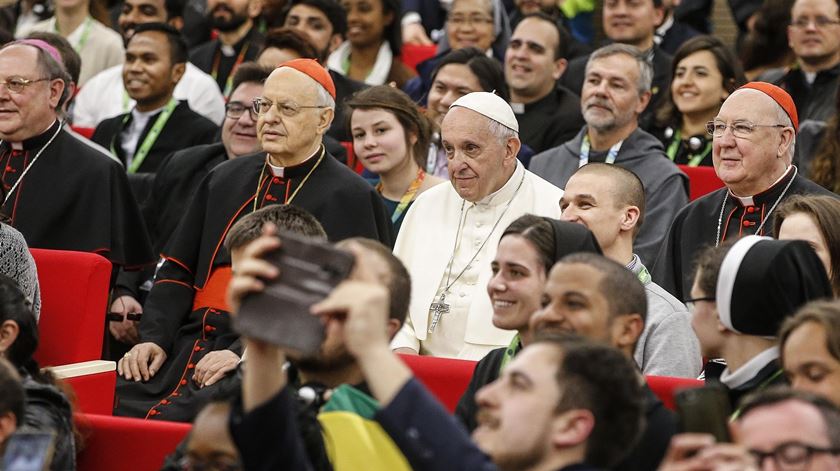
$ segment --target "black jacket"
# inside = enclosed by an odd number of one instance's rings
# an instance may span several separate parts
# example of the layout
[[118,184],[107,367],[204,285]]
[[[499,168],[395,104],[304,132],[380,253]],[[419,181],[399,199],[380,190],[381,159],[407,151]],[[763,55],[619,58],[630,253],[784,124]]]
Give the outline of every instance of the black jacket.
[[25,396],[25,409],[24,416],[20,423],[19,430],[23,432],[48,432],[55,433],[55,446],[54,453],[50,468],[53,471],[72,471],[76,469],[76,451],[73,424],[72,407],[66,396],[54,385],[41,383],[32,378],[27,372],[21,370],[20,373],[23,379],[23,385]]

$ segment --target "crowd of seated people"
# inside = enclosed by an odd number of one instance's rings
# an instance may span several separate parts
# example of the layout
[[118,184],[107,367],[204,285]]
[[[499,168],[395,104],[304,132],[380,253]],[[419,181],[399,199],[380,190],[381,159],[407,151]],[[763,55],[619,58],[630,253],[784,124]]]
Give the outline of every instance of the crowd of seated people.
[[[18,0],[0,10],[0,456],[37,434],[49,438],[49,470],[74,470],[85,445],[73,419],[79,409],[71,386],[38,365],[39,323],[52,314],[48,306],[79,303],[75,299],[42,300],[37,264],[28,249],[86,252],[104,257],[110,268],[101,357],[115,368],[113,415],[143,420],[194,423],[193,431],[163,463],[163,469],[445,469],[677,471],[779,469],[840,471],[840,289],[840,5],[830,0],[729,1],[738,40],[716,36],[708,0],[691,3],[656,0],[405,0],[68,0],[61,3]],[[276,253],[298,242],[346,254],[347,274],[311,255],[305,262],[340,278],[305,303],[307,315],[276,299],[275,282],[301,282],[281,293],[299,295],[315,286],[301,275],[278,270]],[[408,365],[429,357],[475,362],[454,411],[444,408]],[[726,403],[705,415],[730,433],[728,439],[691,426],[692,404],[655,388],[659,377],[696,383]],[[279,331],[302,343],[307,322],[321,329],[313,351],[269,339]],[[706,169],[719,189],[698,196],[699,172]],[[255,299],[262,300],[262,328],[246,327]]]

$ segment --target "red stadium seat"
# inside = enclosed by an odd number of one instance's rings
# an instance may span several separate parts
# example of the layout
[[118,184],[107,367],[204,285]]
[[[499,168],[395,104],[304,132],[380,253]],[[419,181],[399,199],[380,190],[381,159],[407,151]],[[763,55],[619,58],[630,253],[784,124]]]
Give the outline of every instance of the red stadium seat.
[[91,138],[95,130],[95,128],[89,127],[85,127],[71,126],[71,129],[78,134],[79,134],[89,139]]
[[422,45],[404,44],[401,48],[401,61],[407,66],[415,70],[417,65],[417,64],[435,56],[437,51],[437,45]]
[[655,393],[665,406],[672,410],[675,408],[674,398],[674,394],[681,389],[694,388],[703,386],[704,382],[696,379],[672,377],[660,376],[646,376],[647,383],[651,390]]
[[109,470],[132,471],[156,471],[160,469],[165,457],[172,452],[190,431],[191,424],[174,422],[143,420],[139,419],[88,414],[75,414],[75,422],[84,440],[84,444],[77,454],[77,470],[82,471],[100,471]]
[[37,267],[41,293],[42,305],[39,323],[40,341],[35,357],[41,366],[55,366],[100,359],[101,355],[112,263],[103,257],[92,253],[39,249],[30,249]]
[[347,160],[346,159],[347,166],[353,170],[360,175],[364,172],[364,168],[360,160],[357,159],[354,153],[353,142],[351,141],[341,141],[340,144],[345,148]]
[[452,412],[466,389],[472,377],[476,362],[472,361],[413,355],[400,355],[403,361],[410,367],[417,379],[423,383],[448,410]]
[[719,179],[715,172],[713,167],[705,166],[690,167],[683,165],[677,165],[689,178],[690,200],[692,201],[716,190],[724,187],[724,183]]

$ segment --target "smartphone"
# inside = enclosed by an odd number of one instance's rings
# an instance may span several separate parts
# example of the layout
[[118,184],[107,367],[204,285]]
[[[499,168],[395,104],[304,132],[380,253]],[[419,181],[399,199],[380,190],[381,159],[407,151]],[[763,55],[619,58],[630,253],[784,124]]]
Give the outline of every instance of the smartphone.
[[687,433],[701,433],[713,435],[717,442],[731,442],[728,424],[731,411],[728,394],[722,386],[712,384],[697,388],[682,389],[675,394],[675,402],[682,432]]
[[352,254],[335,248],[329,243],[317,242],[295,234],[282,232],[278,235],[282,243],[279,249],[267,255],[265,259],[278,267],[280,273],[276,279],[267,281],[264,292],[250,294],[243,299],[239,314],[234,320],[234,326],[242,335],[261,340],[305,356],[317,353],[325,337],[324,328],[320,319],[310,313],[310,307],[326,298],[333,289],[351,273],[355,260]]
[[2,471],[44,471],[49,469],[53,457],[55,436],[53,433],[17,432],[10,436],[6,443],[1,467]]

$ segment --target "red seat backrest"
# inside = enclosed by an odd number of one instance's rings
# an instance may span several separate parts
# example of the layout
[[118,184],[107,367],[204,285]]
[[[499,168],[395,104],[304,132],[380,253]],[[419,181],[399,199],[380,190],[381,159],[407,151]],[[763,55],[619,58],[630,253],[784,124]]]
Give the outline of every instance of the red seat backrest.
[[672,410],[675,408],[674,396],[676,392],[682,389],[700,387],[704,385],[703,381],[695,379],[674,377],[658,376],[646,376],[647,383],[651,390],[655,393],[665,406]]
[[472,377],[476,362],[472,361],[424,356],[412,355],[400,355],[403,361],[410,367],[414,374],[447,409],[452,412],[466,389]]
[[171,453],[184,438],[191,429],[191,424],[174,422],[158,421],[90,414],[75,414],[75,422],[84,439],[84,445],[77,455],[77,470],[82,471],[98,471],[109,470],[132,471],[156,471],[160,469],[165,457]]
[[364,172],[364,168],[360,160],[357,159],[354,153],[353,142],[351,141],[341,141],[340,144],[345,148],[347,160],[346,159],[347,166],[353,170],[360,175]]
[[690,200],[692,201],[716,190],[724,187],[724,183],[719,179],[713,167],[707,166],[703,166],[691,167],[683,165],[677,165],[689,178]]
[[424,45],[404,44],[401,48],[401,61],[407,66],[415,70],[416,71],[417,64],[435,56],[437,51],[437,45]]
[[91,127],[87,127],[71,126],[71,129],[75,132],[89,139],[91,138],[95,130],[95,128]]
[[97,359],[101,357],[111,270],[111,263],[103,257],[93,253],[40,249],[30,249],[37,267],[42,303],[39,325],[40,341],[35,357],[41,366],[55,366]]

